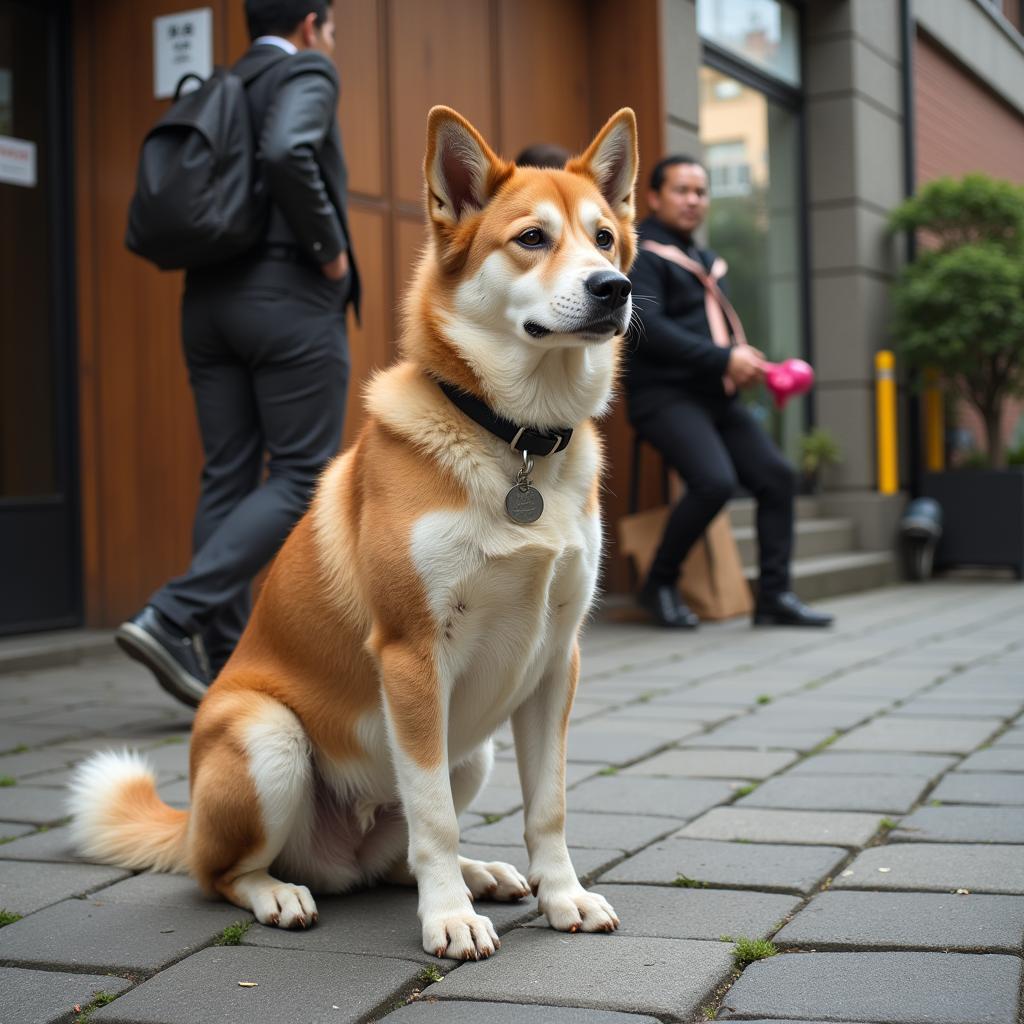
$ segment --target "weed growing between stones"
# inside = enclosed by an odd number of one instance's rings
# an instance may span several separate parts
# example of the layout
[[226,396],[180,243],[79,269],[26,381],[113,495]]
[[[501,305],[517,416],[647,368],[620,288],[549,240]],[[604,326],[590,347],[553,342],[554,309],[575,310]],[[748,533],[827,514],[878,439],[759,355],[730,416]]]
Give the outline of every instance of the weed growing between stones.
[[737,796],[741,797],[751,794],[757,787],[758,783],[751,783],[738,787],[735,791]]
[[883,817],[879,824],[880,830],[887,832],[897,827],[898,823],[897,821],[889,817]]
[[0,787],[13,787],[18,783],[15,777],[5,775],[0,777]]
[[741,937],[736,940],[733,951],[733,961],[737,968],[742,969],[755,961],[767,958],[775,955],[779,952],[776,946],[770,940],[752,939]]
[[600,770],[597,774],[601,776],[609,776],[616,775],[619,769],[614,766],[609,766]]
[[685,888],[709,888],[709,883],[691,878],[683,874],[679,874],[671,884],[676,887]]
[[423,984],[437,983],[443,980],[443,976],[439,970],[433,966],[427,966],[420,971],[417,977],[419,981]]
[[117,995],[101,991],[94,994],[94,998],[88,1005],[81,1009],[78,1016],[75,1020],[75,1024],[86,1024],[90,1021],[95,1010],[107,1005],[115,1000]]
[[500,814],[488,814],[484,816],[484,823],[489,825],[497,822],[501,820],[503,816]]
[[240,944],[242,939],[251,926],[252,922],[244,921],[239,921],[225,927],[214,941],[214,945],[223,946],[236,946]]
[[757,696],[756,701],[757,704],[763,705],[771,703],[773,698],[767,694],[762,694]]
[[0,927],[2,927],[16,922],[22,919],[22,915],[16,913],[10,912],[5,909],[0,909]]
[[840,731],[835,731],[832,735],[823,740],[808,752],[808,756],[822,752],[834,743],[842,734]]

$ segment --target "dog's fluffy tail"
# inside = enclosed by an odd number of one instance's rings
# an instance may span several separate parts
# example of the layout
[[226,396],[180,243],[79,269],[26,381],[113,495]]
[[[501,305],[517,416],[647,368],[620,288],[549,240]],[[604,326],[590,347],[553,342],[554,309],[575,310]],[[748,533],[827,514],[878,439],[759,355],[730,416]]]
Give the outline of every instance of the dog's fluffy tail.
[[76,768],[70,784],[69,810],[72,816],[72,835],[76,848],[88,857],[126,868],[186,873],[188,869],[187,842],[188,811],[170,808],[157,796],[154,769],[137,753],[125,750],[96,753]]

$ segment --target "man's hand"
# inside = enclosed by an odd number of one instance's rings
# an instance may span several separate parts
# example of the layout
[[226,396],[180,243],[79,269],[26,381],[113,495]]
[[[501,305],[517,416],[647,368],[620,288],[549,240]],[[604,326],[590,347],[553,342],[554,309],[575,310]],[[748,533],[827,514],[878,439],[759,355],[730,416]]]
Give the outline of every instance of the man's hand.
[[332,281],[341,281],[349,272],[349,263],[347,251],[342,250],[337,257],[329,262],[321,265],[321,270],[324,276]]
[[730,379],[740,388],[748,387],[761,379],[765,368],[765,361],[764,354],[752,346],[742,345],[731,348],[725,375]]

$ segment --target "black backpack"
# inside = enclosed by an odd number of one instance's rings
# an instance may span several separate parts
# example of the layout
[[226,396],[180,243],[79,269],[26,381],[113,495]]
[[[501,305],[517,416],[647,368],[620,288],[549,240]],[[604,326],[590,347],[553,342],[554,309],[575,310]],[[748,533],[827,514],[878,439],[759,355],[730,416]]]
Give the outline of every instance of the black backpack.
[[256,143],[245,86],[277,62],[276,58],[243,77],[220,67],[197,90],[181,95],[182,85],[195,75],[186,75],[178,85],[173,106],[145,137],[139,160],[136,191],[130,204],[126,246],[164,270],[196,268],[222,263],[245,253],[260,242],[266,230],[269,202],[256,162]]

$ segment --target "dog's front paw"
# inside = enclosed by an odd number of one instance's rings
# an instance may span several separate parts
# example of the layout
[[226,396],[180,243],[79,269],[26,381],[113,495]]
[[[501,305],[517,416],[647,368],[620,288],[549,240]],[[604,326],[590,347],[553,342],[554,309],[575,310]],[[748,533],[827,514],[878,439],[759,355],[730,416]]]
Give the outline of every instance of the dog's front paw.
[[580,887],[574,890],[545,894],[542,886],[540,891],[539,904],[551,927],[561,931],[610,932],[615,930],[620,922],[612,907],[604,897],[595,892],[589,892]]
[[429,916],[424,919],[422,933],[424,950],[440,958],[448,958],[460,960],[475,960],[484,959],[492,955],[501,944],[496,932],[489,918],[467,911],[459,911],[452,913]]
[[305,886],[271,880],[273,884],[266,885],[254,896],[252,909],[257,919],[261,924],[289,929],[309,927],[318,920],[317,908],[309,889]]
[[473,899],[489,899],[499,901],[514,901],[523,899],[530,895],[530,888],[525,878],[513,865],[502,862],[483,862],[464,858],[460,860],[463,879],[470,891]]

